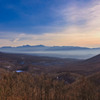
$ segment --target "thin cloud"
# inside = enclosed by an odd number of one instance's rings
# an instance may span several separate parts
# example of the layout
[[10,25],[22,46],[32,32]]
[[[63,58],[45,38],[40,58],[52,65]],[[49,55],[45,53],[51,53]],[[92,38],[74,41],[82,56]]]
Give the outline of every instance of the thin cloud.
[[90,30],[94,30],[92,29],[96,30],[100,29],[99,27],[100,25],[100,1],[98,0],[96,1],[94,1],[90,2],[89,6],[87,6],[81,7],[77,5],[69,7],[70,8],[66,8],[61,11],[62,17],[63,15],[64,20],[70,24],[70,22],[72,26],[73,25],[80,28],[79,29],[81,28],[82,31],[84,31],[84,29],[88,31]]

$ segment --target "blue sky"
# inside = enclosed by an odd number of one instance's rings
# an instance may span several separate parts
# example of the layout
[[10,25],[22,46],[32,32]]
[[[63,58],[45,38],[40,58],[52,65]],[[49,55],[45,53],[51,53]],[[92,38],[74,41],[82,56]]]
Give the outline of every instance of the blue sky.
[[[68,1],[66,2],[66,0],[2,0],[0,3],[0,26],[1,26],[0,30],[2,31],[17,32],[36,33],[36,34],[39,33],[41,34],[43,32],[52,31],[50,30],[46,30],[43,28],[48,26],[48,28],[52,26],[53,27],[53,26],[57,27],[55,26],[61,26],[59,25],[64,23],[62,22],[56,24],[57,21],[61,20],[60,16],[56,16],[56,11],[55,11],[57,7],[63,6],[64,3],[69,3],[68,2]],[[55,31],[57,30],[53,28],[53,29],[51,30],[55,30]]]
[[28,44],[31,45],[43,44],[46,45],[70,45],[85,46],[92,47],[99,46],[100,42],[98,37],[100,37],[99,30],[100,25],[99,23],[100,19],[99,21],[100,15],[99,17],[100,4],[100,0],[52,0],[0,0],[0,46],[16,46]]

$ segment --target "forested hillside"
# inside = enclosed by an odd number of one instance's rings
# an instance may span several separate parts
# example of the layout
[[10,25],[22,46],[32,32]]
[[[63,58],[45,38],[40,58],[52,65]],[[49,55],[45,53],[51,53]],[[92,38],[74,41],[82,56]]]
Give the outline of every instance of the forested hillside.
[[47,75],[41,74],[43,75],[37,75],[33,76],[32,74],[26,73],[6,73],[1,75],[0,84],[0,100],[100,100],[100,84],[96,85],[97,83],[93,80],[88,79],[84,77],[83,77],[79,80],[74,83],[70,84],[66,84],[62,79],[62,81],[56,80]]

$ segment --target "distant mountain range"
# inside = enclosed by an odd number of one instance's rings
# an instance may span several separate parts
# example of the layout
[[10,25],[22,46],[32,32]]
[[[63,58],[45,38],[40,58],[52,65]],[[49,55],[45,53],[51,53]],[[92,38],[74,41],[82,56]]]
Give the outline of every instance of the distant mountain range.
[[52,46],[38,45],[33,45],[35,46],[27,45],[22,45],[24,46],[12,47],[8,46],[2,47],[0,49],[1,52],[8,52],[12,51],[10,52],[23,51],[62,51],[75,50],[91,50],[100,49],[100,48],[90,48],[86,47],[72,46]]

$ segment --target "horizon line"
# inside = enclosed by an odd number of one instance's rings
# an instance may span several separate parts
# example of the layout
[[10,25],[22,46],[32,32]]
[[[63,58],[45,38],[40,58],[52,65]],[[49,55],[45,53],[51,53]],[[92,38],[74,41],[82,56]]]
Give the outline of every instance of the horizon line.
[[81,46],[75,45],[77,46],[69,45],[71,46],[67,45],[61,45],[63,46],[59,45],[51,45],[51,46],[40,44],[34,45],[24,44],[26,45],[13,46],[0,46],[0,48],[7,47],[13,47],[11,48],[15,47],[16,49],[16,47],[29,46],[41,46],[54,47],[80,47],[93,49],[91,48],[100,48],[100,47],[93,47]]

